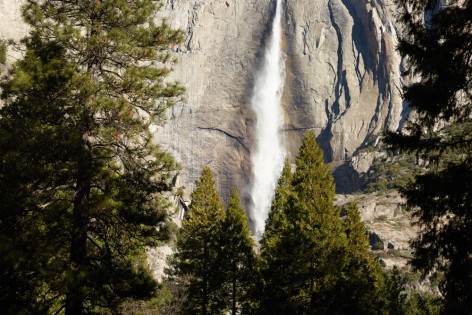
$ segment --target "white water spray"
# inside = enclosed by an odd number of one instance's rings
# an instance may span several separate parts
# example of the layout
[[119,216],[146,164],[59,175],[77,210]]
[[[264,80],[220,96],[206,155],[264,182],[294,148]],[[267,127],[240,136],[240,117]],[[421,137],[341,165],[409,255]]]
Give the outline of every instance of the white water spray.
[[280,104],[284,81],[284,66],[281,51],[281,0],[277,0],[276,11],[272,26],[272,32],[265,50],[261,67],[255,77],[255,84],[251,101],[257,120],[255,128],[256,149],[251,156],[254,180],[251,192],[253,203],[253,208],[251,212],[255,233],[258,238],[262,236],[265,224],[280,174],[283,167],[285,156],[285,150],[280,133],[284,121],[283,112]]

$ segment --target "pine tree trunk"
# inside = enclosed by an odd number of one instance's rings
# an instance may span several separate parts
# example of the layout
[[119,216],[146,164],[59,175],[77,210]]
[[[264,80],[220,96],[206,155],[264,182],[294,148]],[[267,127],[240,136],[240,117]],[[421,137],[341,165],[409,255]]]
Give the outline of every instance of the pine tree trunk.
[[236,256],[236,251],[234,243],[234,241],[232,241],[232,250],[231,248],[233,258],[232,265],[232,315],[236,315],[237,310],[237,306],[236,302],[237,298],[237,281],[238,277],[237,272],[237,261],[234,257]]
[[208,275],[209,271],[208,264],[209,257],[208,256],[208,246],[206,242],[205,241],[204,248],[204,268],[203,283],[204,289],[203,287],[202,315],[207,315],[207,311],[209,296],[208,279]]
[[84,150],[78,162],[78,173],[76,193],[73,205],[71,233],[70,264],[72,269],[71,274],[71,278],[68,283],[66,295],[65,315],[82,315],[84,308],[84,278],[81,274],[84,270],[87,264],[87,238],[89,215],[88,203],[91,186],[91,176],[90,176],[92,165],[90,148],[84,144]]
[[236,297],[237,295],[237,280],[236,271],[236,267],[234,267],[233,270],[232,289],[232,315],[236,315],[237,311]]
[[[83,138],[82,153],[78,161],[78,169],[76,193],[74,200],[72,218],[70,260],[70,264],[72,268],[72,280],[68,285],[66,296],[66,302],[65,315],[82,315],[84,308],[84,288],[83,277],[80,275],[87,263],[87,238],[89,215],[88,203],[91,189],[92,155],[89,139],[90,137],[89,133],[93,115],[86,110],[83,119]],[[87,72],[92,75],[93,81],[97,81],[94,71],[98,63],[96,56],[88,61],[87,68]],[[90,37],[96,36],[98,32],[96,25],[98,18],[97,13],[92,13],[91,17],[91,26]]]
[[315,264],[312,259],[310,262],[310,307],[312,312],[314,312],[315,308],[315,302],[316,304],[315,297],[315,293],[314,295],[315,287],[315,280],[314,276],[315,268]]

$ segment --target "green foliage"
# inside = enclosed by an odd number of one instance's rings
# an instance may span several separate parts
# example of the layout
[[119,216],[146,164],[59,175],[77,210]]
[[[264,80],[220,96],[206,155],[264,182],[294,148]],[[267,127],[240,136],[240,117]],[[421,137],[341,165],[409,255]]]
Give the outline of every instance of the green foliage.
[[364,147],[360,149],[359,149],[358,153],[373,153],[377,151],[378,149],[377,147],[373,145],[369,145],[369,146]]
[[421,78],[419,82],[405,87],[404,96],[415,113],[415,118],[410,121],[405,133],[390,133],[386,141],[393,147],[405,152],[413,152],[428,163],[429,170],[426,174],[417,175],[414,182],[402,190],[420,228],[420,233],[413,243],[416,255],[411,264],[425,275],[434,270],[443,271],[445,278],[441,286],[445,299],[443,313],[452,314],[470,314],[472,310],[467,302],[472,294],[470,283],[472,279],[472,242],[468,235],[472,226],[471,222],[472,208],[470,177],[472,173],[472,122],[471,118],[472,106],[472,61],[470,57],[472,48],[469,44],[472,40],[472,1],[465,1],[462,5],[452,4],[444,7],[437,1],[398,0],[399,17],[404,26],[399,45],[400,53],[405,57],[407,66],[405,75],[413,75]]
[[340,210],[333,206],[334,196],[334,184],[330,170],[323,160],[323,154],[312,133],[306,133],[296,161],[296,172],[292,175],[287,161],[285,165],[266,224],[266,230],[261,243],[262,274],[265,282],[263,306],[263,312],[269,314],[368,314],[373,312],[377,314],[382,305],[371,302],[370,298],[377,296],[381,289],[382,283],[381,271],[378,265],[369,254],[365,229],[361,222],[357,207],[349,205],[346,218],[342,222],[339,216]]
[[437,297],[428,292],[412,291],[410,294],[409,298],[405,307],[406,311],[405,310],[405,315],[436,315],[440,314],[441,304],[441,300]]
[[398,274],[393,276],[385,275],[379,264],[370,252],[366,230],[357,207],[354,203],[347,204],[344,209],[345,217],[339,218],[340,209],[333,207],[334,187],[329,168],[323,163],[323,155],[312,133],[308,133],[303,141],[297,161],[297,171],[292,175],[289,163],[285,163],[266,224],[266,230],[261,241],[260,265],[262,277],[262,284],[258,274],[258,263],[253,251],[253,243],[250,237],[245,214],[236,191],[231,195],[226,213],[222,211],[222,206],[216,193],[214,181],[210,170],[205,168],[192,196],[192,204],[181,229],[176,253],[171,263],[173,275],[169,280],[175,296],[160,309],[166,314],[178,313],[207,314],[437,314],[437,298],[408,288],[405,283],[414,281]]
[[366,187],[363,191],[370,193],[370,192],[385,191],[393,189],[400,190],[406,187],[409,183],[413,181],[415,177],[424,171],[424,167],[417,163],[417,158],[411,154],[409,155],[402,155],[392,156],[388,155],[376,157],[364,178],[364,180]]
[[385,275],[386,284],[387,302],[388,314],[393,315],[403,315],[405,312],[405,303],[407,299],[407,294],[404,279],[399,269],[395,266],[391,272]]
[[158,291],[165,294],[159,294],[157,298],[158,304],[158,310],[157,314],[167,315],[182,314],[185,312],[185,308],[188,302],[188,285],[190,276],[182,276],[176,277],[172,276],[163,279],[163,284],[164,290]]
[[0,39],[0,64],[4,64],[6,63],[7,55],[7,45],[5,41]]
[[388,310],[388,314],[393,315],[436,315],[440,314],[441,298],[427,291],[421,291],[410,288],[410,285],[412,281],[408,279],[408,275],[403,272],[396,267],[394,269],[385,275],[386,285],[386,291]]
[[178,296],[178,291],[176,291],[174,287],[170,286],[168,282],[164,282],[159,284],[159,288],[154,297],[148,300],[128,300],[121,304],[119,310],[118,314],[157,314],[161,315],[168,314],[175,314],[178,312],[172,312],[177,309],[175,309],[172,304],[174,303],[174,295],[176,299]]
[[213,176],[209,168],[205,167],[193,193],[189,212],[184,219],[178,238],[177,252],[172,259],[171,264],[172,268],[171,272],[173,284],[185,280],[187,306],[183,307],[188,314],[216,314],[227,312],[234,314],[253,314],[257,309],[256,291],[260,285],[257,260],[254,251],[254,245],[247,222],[246,214],[240,204],[239,195],[235,189],[231,195],[226,213],[216,191]]
[[[472,187],[468,179],[472,174],[471,164],[456,164],[439,171],[430,172],[417,178],[415,183],[410,186],[407,192],[409,206],[419,207],[413,214],[419,221],[422,227],[421,235],[413,243],[415,250],[415,257],[412,262],[419,269],[425,273],[435,269],[445,273],[445,280],[441,286],[447,302],[452,309],[462,308],[462,300],[472,294],[470,286],[472,279],[472,265],[470,243],[468,236],[472,198],[470,194]],[[443,222],[442,226],[438,226],[437,221]]]
[[261,241],[263,250],[274,247],[273,243],[278,241],[277,233],[288,224],[285,211],[289,205],[288,203],[292,194],[292,188],[291,184],[292,178],[291,167],[288,160],[285,160],[285,163],[277,185],[269,214],[265,224],[265,230]]
[[290,286],[290,280],[289,275],[285,272],[288,266],[293,263],[289,250],[286,245],[287,241],[284,236],[287,235],[291,218],[287,216],[287,210],[293,196],[291,183],[292,179],[291,168],[287,159],[279,180],[265,226],[265,231],[262,237],[261,244],[262,276],[265,282],[263,297],[263,309],[266,313],[275,312],[278,308],[281,312],[288,307],[286,300],[287,296],[284,288]]
[[377,252],[375,253],[377,257],[384,258],[392,258],[398,257],[410,260],[414,257],[411,251],[409,250],[387,249],[389,250],[384,251],[382,246],[382,248],[380,249],[376,249],[378,250],[382,250],[381,252]]
[[297,169],[291,177],[288,163],[286,163],[275,198],[271,213],[267,221],[268,231],[262,242],[261,255],[263,262],[263,275],[266,283],[264,309],[267,314],[303,314],[330,308],[329,303],[334,285],[332,279],[338,271],[338,265],[341,249],[343,245],[342,228],[338,210],[333,207],[334,193],[334,186],[333,179],[328,167],[323,160],[323,154],[312,133],[306,133],[296,160]]
[[173,263],[175,275],[188,277],[188,304],[186,308],[189,314],[211,314],[220,313],[224,309],[223,292],[223,280],[222,267],[220,261],[221,255],[220,246],[222,229],[225,217],[224,207],[216,191],[215,183],[212,172],[208,167],[204,167],[200,179],[196,182],[196,187],[191,196],[192,202],[184,220],[178,237],[177,250]]
[[149,128],[150,122],[159,122],[165,111],[177,99],[182,90],[177,84],[163,82],[168,72],[169,45],[180,41],[180,32],[172,31],[166,24],[154,25],[154,15],[158,6],[151,0],[117,1],[47,1],[27,1],[23,9],[25,20],[31,27],[31,35],[23,41],[26,48],[24,59],[15,64],[2,84],[2,95],[5,105],[0,110],[0,213],[0,308],[2,313],[23,313],[46,314],[64,311],[69,314],[116,311],[124,300],[147,298],[153,296],[156,286],[145,266],[143,255],[145,246],[154,246],[165,239],[167,203],[162,194],[171,190],[168,179],[177,166],[172,158],[153,144]]
[[338,293],[338,308],[342,314],[385,314],[385,303],[383,299],[384,291],[384,277],[383,272],[380,266],[371,254],[369,250],[369,244],[365,226],[362,222],[358,208],[355,203],[349,203],[344,208],[345,215],[343,219],[343,226],[347,241],[345,249],[345,261],[342,273],[344,278],[339,282]]
[[247,222],[247,217],[244,210],[240,204],[239,195],[235,189],[230,197],[228,206],[223,224],[221,247],[222,250],[220,262],[222,266],[224,275],[224,284],[226,309],[233,315],[240,314],[248,314],[255,313],[258,307],[257,302],[255,298],[260,287],[258,266],[254,250],[254,243],[250,235],[250,231]]

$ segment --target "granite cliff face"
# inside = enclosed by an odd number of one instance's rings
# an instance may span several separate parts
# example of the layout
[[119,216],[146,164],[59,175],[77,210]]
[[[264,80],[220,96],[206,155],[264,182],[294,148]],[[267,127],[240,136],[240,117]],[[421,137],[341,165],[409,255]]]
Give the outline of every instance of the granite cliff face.
[[[21,6],[24,1],[22,0],[0,0],[0,39],[8,40],[11,39],[17,41],[19,40],[27,34],[28,29],[22,20],[21,15]],[[11,61],[21,56],[20,52],[9,49],[8,54],[7,53],[9,61]]]
[[[402,102],[400,94],[400,74],[401,60],[395,50],[396,40],[393,0],[283,0],[282,39],[286,73],[282,102],[285,114],[284,135],[288,156],[294,161],[303,132],[310,129],[315,133],[325,152],[325,160],[332,163],[339,192],[346,193],[357,190],[362,183],[359,175],[368,170],[373,157],[368,155],[355,156],[356,151],[364,146],[376,144],[379,134],[386,129],[394,130],[400,128],[408,110]],[[275,0],[160,0],[164,7],[157,18],[167,18],[172,27],[184,29],[186,36],[185,42],[174,50],[179,62],[175,67],[173,77],[187,87],[186,102],[175,106],[169,114],[169,120],[164,126],[156,127],[155,136],[163,148],[173,153],[182,166],[182,171],[177,180],[177,185],[186,187],[186,193],[191,192],[203,166],[208,165],[215,172],[220,193],[227,197],[232,187],[238,188],[247,209],[250,202],[249,189],[253,178],[250,159],[254,146],[255,116],[251,108],[254,78],[259,66],[275,9]],[[387,210],[381,208],[388,203],[374,196],[358,201],[365,220],[383,243],[404,251],[408,246],[408,240],[414,233],[398,238],[400,228],[409,232],[409,218],[397,211],[396,198]],[[17,40],[26,35],[27,29],[20,19],[21,0],[0,0],[0,38]],[[340,195],[338,203],[342,204],[356,197]],[[11,49],[8,54],[10,62],[20,55]],[[371,208],[376,214],[369,215]]]
[[[333,163],[339,192],[350,192],[356,190],[359,184],[358,175],[349,160],[359,147],[372,142],[382,130],[400,128],[405,111],[400,95],[400,59],[395,50],[396,34],[393,13],[393,0],[283,0],[283,53],[285,57],[286,81],[282,99],[285,115],[284,135],[287,149],[292,159],[296,156],[301,136],[305,130],[314,130],[326,153],[326,160]],[[276,2],[269,0],[164,0],[160,17],[166,17],[172,26],[186,31],[186,42],[175,50],[179,61],[173,75],[187,87],[186,103],[177,105],[169,115],[169,122],[155,132],[158,142],[176,156],[184,168],[178,182],[191,191],[203,165],[208,165],[216,172],[220,192],[226,197],[233,186],[238,188],[247,201],[252,175],[250,155],[253,148],[255,118],[250,106],[254,77],[268,36]],[[19,40],[27,30],[20,17],[21,0],[0,0],[0,38]],[[10,60],[18,56],[17,52],[9,51]]]
[[24,24],[21,18],[21,14],[20,7],[23,2],[22,0],[0,0],[0,33],[3,38],[13,39],[17,40],[26,34],[26,29]]
[[[358,148],[374,141],[381,131],[401,127],[404,110],[400,94],[400,59],[395,50],[396,34],[392,9],[393,0],[326,0],[320,1],[298,0],[284,0],[283,51],[285,58],[286,80],[282,99],[285,115],[284,133],[286,146],[291,158],[296,156],[301,136],[305,130],[314,130],[326,153],[326,161],[333,162],[339,192],[355,191],[359,184],[357,172],[348,161]],[[188,35],[184,44],[176,50],[179,61],[174,74],[187,88],[187,103],[176,106],[173,110],[168,124],[156,132],[157,140],[175,154],[185,167],[179,181],[190,190],[204,164],[215,170],[221,194],[227,195],[232,186],[237,187],[248,202],[248,186],[253,178],[249,160],[254,141],[254,115],[250,107],[254,75],[257,70],[274,11],[275,0],[166,0],[164,4],[164,12],[173,26],[184,29]]]

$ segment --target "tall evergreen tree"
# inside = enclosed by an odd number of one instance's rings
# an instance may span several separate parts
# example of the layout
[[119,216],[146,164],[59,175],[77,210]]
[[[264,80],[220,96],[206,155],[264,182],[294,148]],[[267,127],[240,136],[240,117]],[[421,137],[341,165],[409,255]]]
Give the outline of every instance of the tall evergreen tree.
[[131,0],[39,1],[27,0],[23,8],[23,16],[31,28],[30,35],[23,42],[26,48],[25,58],[15,65],[2,85],[4,105],[0,111],[0,264],[2,268],[0,283],[2,313],[50,313],[83,314],[117,309],[124,298],[141,298],[151,295],[156,286],[142,264],[143,246],[156,245],[165,229],[164,218],[167,204],[161,194],[170,190],[167,180],[175,167],[173,159],[154,145],[149,129],[150,123],[159,123],[168,107],[172,105],[182,91],[178,84],[163,82],[173,61],[168,49],[181,41],[181,33],[170,29],[167,24],[156,25],[153,17],[160,6],[151,0]]
[[234,190],[230,196],[222,231],[221,245],[222,251],[219,261],[223,269],[224,275],[224,284],[228,302],[226,308],[232,315],[241,314],[250,314],[255,312],[257,308],[256,297],[256,290],[260,289],[258,266],[254,250],[254,242],[251,237],[249,228],[247,224],[248,220],[243,208],[241,206],[238,191]]
[[356,203],[349,203],[344,208],[345,215],[343,219],[343,226],[347,241],[345,252],[345,261],[343,271],[342,269],[343,278],[339,283],[338,293],[340,298],[338,304],[341,313],[348,314],[387,314],[387,302],[384,297],[385,293],[384,275],[381,267],[370,253],[368,240],[365,227],[361,220],[360,214]]
[[[6,42],[2,39],[0,37],[0,64],[5,64],[7,59],[7,46]],[[0,73],[1,75],[1,71]]]
[[355,204],[347,205],[344,219],[340,219],[340,210],[334,207],[334,182],[328,166],[324,164],[322,151],[316,142],[314,134],[307,132],[304,137],[296,163],[297,168],[293,176],[287,160],[281,177],[266,224],[267,228],[261,242],[262,273],[264,281],[264,295],[262,307],[264,313],[271,314],[384,314],[386,307],[384,298],[383,274],[377,262],[370,256],[366,230],[360,219],[360,214]]
[[311,132],[306,132],[296,161],[296,170],[293,176],[293,190],[296,194],[293,202],[293,206],[289,208],[289,215],[293,223],[292,234],[294,238],[293,245],[299,244],[294,266],[296,295],[292,298],[300,311],[307,313],[333,313],[332,309],[336,308],[333,289],[342,267],[345,238],[342,227],[339,210],[334,207],[335,185],[329,166],[324,163],[323,152],[316,142],[315,135]]
[[291,264],[291,249],[283,244],[284,239],[280,235],[285,235],[288,228],[289,223],[287,215],[287,211],[292,194],[292,177],[291,168],[288,160],[286,160],[277,186],[268,217],[265,224],[265,230],[261,240],[261,269],[264,281],[262,300],[262,308],[268,313],[280,309],[281,311],[287,307],[283,301],[287,302],[285,292],[282,288],[290,286],[290,279],[286,278],[285,267]]
[[181,228],[178,239],[177,250],[173,263],[175,275],[188,277],[188,303],[186,307],[189,314],[219,314],[225,309],[223,283],[224,276],[221,263],[221,241],[222,229],[225,217],[224,207],[216,191],[215,183],[212,172],[208,167],[204,167],[200,179],[196,182],[196,187],[191,196],[192,201]]
[[[297,167],[291,182],[292,187],[284,211],[283,226],[270,238],[276,240],[272,248],[266,246],[271,244],[268,237],[264,239],[261,251],[264,266],[267,268],[263,274],[277,277],[277,285],[272,285],[268,291],[269,296],[266,312],[273,314],[295,314],[330,313],[334,306],[333,291],[335,284],[333,280],[339,277],[340,272],[345,239],[338,210],[333,206],[335,192],[333,180],[330,170],[323,160],[323,152],[317,143],[313,133],[306,132],[296,162]],[[265,278],[266,283],[273,284],[273,279]],[[273,257],[277,257],[277,264],[273,263]]]
[[271,246],[270,243],[278,239],[276,236],[279,230],[281,230],[286,224],[285,220],[286,220],[285,212],[289,204],[292,186],[292,178],[291,167],[288,159],[286,159],[280,178],[279,177],[278,183],[268,216],[265,225],[265,230],[261,242],[263,244],[263,248],[266,249]]
[[399,51],[406,60],[406,75],[414,75],[420,78],[418,82],[405,87],[404,96],[415,113],[405,133],[391,133],[386,140],[395,148],[415,152],[426,162],[429,171],[416,177],[415,181],[403,191],[420,228],[420,233],[413,243],[416,255],[411,264],[425,275],[434,270],[439,270],[445,273],[445,282],[441,285],[445,299],[444,313],[453,314],[471,314],[472,310],[468,301],[472,295],[472,240],[469,232],[472,227],[472,187],[469,179],[472,175],[472,58],[472,1],[453,1],[447,4],[438,0],[421,1],[413,0],[398,0],[397,4],[400,10],[400,20],[405,28],[399,44]]
[[436,315],[440,314],[440,297],[434,295],[430,292],[411,288],[405,275],[395,265],[394,268],[385,273],[385,294],[387,310],[389,315]]

